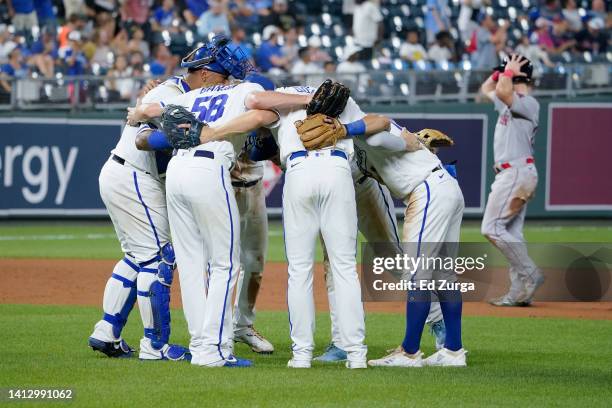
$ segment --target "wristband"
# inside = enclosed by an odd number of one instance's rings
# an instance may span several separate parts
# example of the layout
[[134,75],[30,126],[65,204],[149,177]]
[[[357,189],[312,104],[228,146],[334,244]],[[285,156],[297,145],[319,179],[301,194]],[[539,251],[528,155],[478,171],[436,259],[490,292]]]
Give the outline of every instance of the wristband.
[[492,80],[496,82],[497,82],[501,73],[498,71],[494,71],[492,75],[491,76]]
[[513,78],[515,74],[512,70],[508,69],[505,69],[503,76],[507,77],[511,79]]
[[365,120],[361,119],[347,124],[345,126],[347,132],[347,136],[349,137],[353,137],[358,136],[365,134],[366,130],[366,125]]
[[160,130],[155,130],[148,136],[148,143],[152,150],[163,150],[172,148],[165,134]]

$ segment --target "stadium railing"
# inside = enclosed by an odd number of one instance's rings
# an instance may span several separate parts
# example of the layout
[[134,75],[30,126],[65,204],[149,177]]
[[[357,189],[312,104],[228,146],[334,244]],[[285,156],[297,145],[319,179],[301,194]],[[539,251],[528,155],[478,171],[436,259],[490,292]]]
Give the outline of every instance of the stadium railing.
[[[278,86],[307,85],[315,87],[327,78],[336,79],[351,87],[355,99],[362,104],[387,103],[413,105],[420,102],[467,102],[479,99],[479,86],[491,71],[453,70],[373,70],[357,74],[344,73],[299,75],[286,74],[270,76]],[[111,78],[100,76],[65,76],[52,78],[3,79],[11,85],[10,93],[0,87],[0,110],[10,111],[31,110],[123,110],[127,106],[134,103],[140,88],[150,77]],[[575,96],[612,94],[612,64],[577,64],[560,66],[539,74],[535,80],[536,89],[535,94],[542,97],[562,97],[570,98]]]

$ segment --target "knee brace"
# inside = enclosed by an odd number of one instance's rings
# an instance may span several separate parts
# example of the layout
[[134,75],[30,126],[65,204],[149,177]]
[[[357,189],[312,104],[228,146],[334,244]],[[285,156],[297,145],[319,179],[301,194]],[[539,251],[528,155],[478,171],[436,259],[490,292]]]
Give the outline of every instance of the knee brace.
[[170,312],[170,287],[172,283],[175,266],[175,257],[172,245],[168,243],[161,248],[160,254],[161,260],[157,266],[156,275],[156,279],[152,282],[148,292],[146,294],[150,299],[153,324],[153,328],[145,328],[145,337],[151,340],[151,345],[156,349],[161,349],[169,340],[171,330],[170,325],[171,321]]
[[128,317],[136,301],[137,290],[136,286],[136,282],[139,266],[134,263],[126,257],[117,263],[109,280],[105,291],[104,302],[104,311],[103,320],[107,322],[112,326],[113,336],[117,339],[121,337],[122,330],[127,322]]

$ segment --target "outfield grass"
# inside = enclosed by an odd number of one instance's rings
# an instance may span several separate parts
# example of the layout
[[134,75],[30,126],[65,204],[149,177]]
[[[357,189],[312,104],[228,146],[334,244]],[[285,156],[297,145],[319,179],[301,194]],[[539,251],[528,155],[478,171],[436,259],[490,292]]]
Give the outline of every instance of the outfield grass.
[[[93,259],[116,259],[122,255],[111,222],[49,222],[23,223],[7,222],[0,224],[0,257],[27,258],[70,258]],[[562,223],[550,221],[528,222],[525,232],[526,239],[531,242],[564,242],[568,243],[585,242],[612,242],[612,222],[608,221]],[[270,227],[268,261],[285,262],[282,230],[280,222],[271,222]],[[466,221],[463,226],[461,236],[462,242],[486,242],[480,233],[479,222]],[[317,256],[321,261],[321,252],[319,248]]]
[[[222,406],[245,407],[270,406],[279,407],[302,406],[438,406],[446,408],[453,406],[575,406],[608,407],[612,396],[612,350],[608,342],[612,335],[612,325],[606,321],[465,317],[465,346],[469,351],[469,367],[408,369],[384,368],[350,371],[339,365],[316,365],[310,370],[291,370],[284,367],[290,356],[287,317],[285,312],[261,312],[257,326],[276,344],[277,352],[271,356],[254,356],[244,345],[237,345],[236,354],[242,357],[254,357],[256,367],[249,369],[210,369],[192,366],[184,362],[141,362],[137,359],[113,360],[98,355],[86,347],[87,337],[100,313],[98,309],[81,307],[0,305],[0,326],[5,334],[2,341],[2,363],[0,367],[0,387],[70,387],[75,389],[75,406],[117,407],[122,406],[161,407],[187,406],[208,407]],[[390,314],[370,314],[368,318],[369,355],[375,358],[400,342],[404,325],[402,316]],[[317,346],[319,351],[326,344],[330,320],[325,312],[317,316]],[[182,312],[174,311],[173,341],[186,344],[187,333]],[[140,330],[139,318],[134,314],[125,331],[124,336],[132,345],[137,346]],[[423,343],[426,354],[432,352],[432,338],[425,333]]]

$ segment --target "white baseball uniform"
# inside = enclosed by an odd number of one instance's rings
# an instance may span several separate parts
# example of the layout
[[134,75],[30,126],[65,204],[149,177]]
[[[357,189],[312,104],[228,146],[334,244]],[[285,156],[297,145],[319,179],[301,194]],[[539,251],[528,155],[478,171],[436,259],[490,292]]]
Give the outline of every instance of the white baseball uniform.
[[237,332],[254,324],[255,316],[255,304],[262,278],[267,253],[268,241],[268,222],[265,199],[265,192],[262,180],[264,172],[263,162],[254,162],[249,159],[244,150],[239,156],[231,175],[240,217],[240,227],[241,263],[240,274],[237,284],[237,291],[235,300],[234,331]]
[[[156,278],[160,248],[170,241],[170,232],[166,204],[164,184],[160,176],[166,168],[158,168],[158,159],[163,160],[162,153],[137,150],[135,140],[139,132],[151,128],[147,124],[140,128],[126,125],[123,130],[119,141],[101,171],[99,178],[100,194],[112,221],[125,258],[116,265],[112,275],[106,285],[103,303],[105,318],[97,323],[92,337],[107,342],[117,340],[117,328],[125,323],[115,319],[127,318],[128,310],[121,310],[134,300],[137,291],[140,312],[145,330],[153,327],[153,314],[149,297],[145,295]],[[182,94],[189,89],[182,77],[172,77],[149,92],[142,100],[146,103],[152,103]],[[149,338],[143,337],[141,341],[141,358],[145,358],[147,353],[154,355]]]
[[[353,152],[352,140],[342,140],[334,148],[306,152],[293,122],[305,119],[306,111],[300,108],[283,115],[273,132],[280,148],[280,158],[286,169],[283,197],[283,222],[288,269],[288,303],[293,356],[293,361],[310,363],[314,346],[315,312],[313,294],[313,272],[316,242],[320,233],[329,255],[330,266],[335,284],[334,297],[337,314],[339,345],[347,352],[349,361],[364,364],[366,357],[364,313],[360,298],[360,286],[356,268],[357,217],[354,191],[349,160]],[[355,115],[361,113],[352,99],[341,116],[341,121],[348,122],[359,119]],[[314,89],[306,87],[278,88],[279,92],[302,94],[313,93]]]
[[[238,209],[231,183],[230,171],[235,161],[235,151],[240,151],[246,138],[246,134],[230,141],[218,141],[206,143],[195,148],[178,150],[168,165],[166,184],[169,220],[179,269],[183,306],[191,338],[192,365],[222,366],[232,353],[233,345],[233,323],[231,301],[240,265],[240,227]],[[244,100],[250,93],[263,90],[262,86],[252,83],[236,83],[238,84],[219,85],[198,89],[164,103],[184,106],[201,120],[208,123],[222,124],[247,111]],[[208,269],[208,280],[204,277]]]
[[[392,151],[383,146],[372,146],[366,138],[358,137],[354,139],[356,155],[362,158],[358,163],[362,172],[378,178],[388,187],[392,195],[403,200],[406,205],[402,238],[403,242],[416,244],[415,253],[436,256],[445,242],[458,242],[464,206],[463,195],[456,180],[446,172],[437,156],[424,147],[414,152]],[[400,138],[401,129],[393,123],[390,134]],[[426,274],[432,271],[422,271]]]
[[[358,230],[363,234],[366,241],[374,243],[396,243],[401,246],[395,210],[395,206],[392,195],[386,185],[371,177],[366,176],[359,170],[356,157],[351,162],[352,172],[356,196],[356,201],[358,224]],[[330,313],[332,337],[332,342],[337,345],[339,341],[333,292],[334,291],[333,278],[329,272],[329,265],[326,252],[325,254],[324,266]],[[443,319],[439,302],[433,302],[426,323],[434,323]]]
[[539,104],[533,96],[514,93],[512,107],[508,106],[493,94],[493,101],[499,114],[494,135],[494,157],[496,174],[488,199],[482,223],[481,232],[495,244],[509,261],[511,286],[508,295],[513,300],[520,300],[526,282],[532,282],[539,277],[540,273],[537,267],[529,256],[523,235],[523,228],[527,205],[523,205],[518,211],[511,207],[512,200],[517,198],[526,202],[532,198],[537,186],[538,176],[533,157],[533,143],[539,120]]

